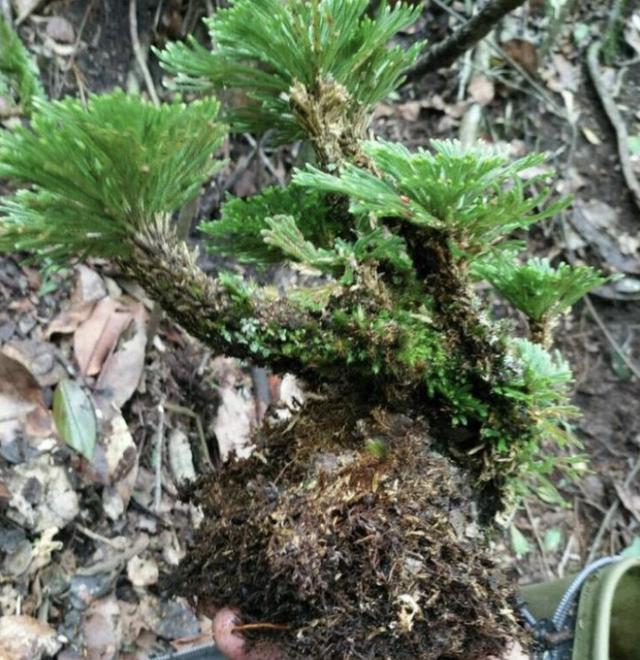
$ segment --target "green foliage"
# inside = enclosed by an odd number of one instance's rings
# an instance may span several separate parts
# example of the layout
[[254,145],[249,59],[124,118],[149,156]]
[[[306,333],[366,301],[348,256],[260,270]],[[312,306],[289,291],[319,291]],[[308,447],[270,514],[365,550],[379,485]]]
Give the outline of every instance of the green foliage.
[[399,272],[409,272],[412,267],[404,242],[400,237],[387,231],[379,224],[364,218],[342,217],[320,191],[306,190],[299,186],[291,186],[287,188],[270,188],[248,199],[229,198],[223,206],[221,220],[202,223],[200,229],[207,235],[207,246],[210,251],[231,256],[243,262],[264,265],[288,260],[297,262],[347,281],[351,281],[354,269],[361,264],[386,262]]
[[513,230],[525,227],[557,212],[566,202],[557,202],[540,211],[534,212],[547,198],[548,191],[527,195],[540,183],[541,177],[534,177],[525,182],[519,175],[525,170],[543,162],[544,155],[534,154],[513,162],[484,145],[465,151],[457,141],[432,140],[433,152],[421,151],[413,154],[403,146],[383,141],[368,142],[362,145],[362,150],[372,161],[377,173],[351,164],[344,165],[339,174],[328,174],[308,165],[306,171],[295,176],[295,182],[315,189],[346,195],[351,201],[351,211],[356,214],[370,212],[379,217],[398,217],[420,228],[443,230],[461,250],[473,254],[484,253]]
[[414,22],[420,14],[422,7],[409,7],[400,3],[391,8],[384,1],[373,19],[367,15],[368,0],[312,0],[308,2],[273,0],[236,0],[230,9],[218,10],[214,16],[205,20],[214,46],[212,52],[200,45],[192,37],[187,44],[171,43],[158,55],[164,68],[175,76],[179,88],[200,90],[230,88],[244,91],[253,103],[232,113],[232,124],[238,131],[275,129],[283,141],[305,136],[292,113],[289,97],[293,83],[300,83],[310,92],[315,91],[320,81],[335,81],[344,87],[352,100],[352,112],[371,109],[375,103],[388,95],[401,82],[403,74],[415,61],[423,44],[418,44],[405,51],[398,47],[386,47],[389,40],[400,30]]
[[583,266],[573,267],[565,263],[560,263],[555,269],[546,258],[531,258],[524,264],[517,263],[509,254],[478,262],[473,265],[473,272],[476,277],[487,280],[496,289],[515,307],[535,321],[541,321],[555,317],[567,309],[592,289],[604,283],[608,279],[592,268]]
[[44,91],[40,83],[37,65],[22,43],[18,36],[11,28],[4,19],[0,17],[0,97],[17,107],[23,112],[28,114],[32,109],[34,100],[45,97]]
[[329,206],[324,199],[324,195],[314,191],[304,191],[300,188],[294,187],[282,188],[270,187],[247,199],[228,197],[222,207],[222,217],[218,220],[205,222],[200,225],[200,230],[206,235],[207,245],[211,252],[232,256],[242,262],[264,265],[283,261],[283,251],[263,240],[263,233],[269,229],[268,219],[277,216],[290,215],[296,218],[296,224],[304,239],[321,248],[330,247],[340,231],[344,229],[332,219]]
[[164,222],[167,215],[190,200],[217,166],[212,155],[220,143],[224,130],[214,122],[219,104],[212,99],[187,105],[175,103],[157,108],[141,99],[118,92],[91,97],[86,108],[79,100],[69,99],[54,103],[38,101],[30,127],[0,134],[0,175],[31,186],[0,202],[0,250],[34,250],[58,260],[77,255],[123,256],[127,248],[127,239],[158,222]]

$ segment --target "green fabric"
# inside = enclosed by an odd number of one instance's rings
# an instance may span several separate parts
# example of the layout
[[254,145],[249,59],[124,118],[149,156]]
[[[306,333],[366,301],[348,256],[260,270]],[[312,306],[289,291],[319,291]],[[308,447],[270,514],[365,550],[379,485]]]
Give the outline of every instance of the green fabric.
[[[572,660],[640,660],[640,557],[622,560],[596,573],[586,582],[581,591],[577,615]],[[550,618],[561,598],[574,576],[570,576],[565,579],[523,587],[520,592],[535,618]]]

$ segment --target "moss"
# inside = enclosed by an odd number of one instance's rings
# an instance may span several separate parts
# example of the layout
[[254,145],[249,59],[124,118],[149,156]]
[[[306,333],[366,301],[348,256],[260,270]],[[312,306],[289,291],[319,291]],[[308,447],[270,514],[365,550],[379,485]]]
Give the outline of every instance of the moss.
[[[343,391],[306,407],[293,425],[268,427],[259,440],[259,457],[230,463],[223,473],[200,480],[196,496],[205,508],[205,522],[197,534],[195,547],[170,581],[175,592],[194,595],[215,606],[240,606],[248,622],[268,622],[288,626],[288,632],[276,634],[286,658],[369,658],[420,659],[482,657],[501,654],[510,638],[521,636],[512,608],[512,585],[500,577],[489,556],[482,536],[471,533],[475,524],[469,476],[433,450],[427,426],[420,418],[394,414],[354,396],[353,392]],[[262,632],[252,639],[257,643],[274,632]]]

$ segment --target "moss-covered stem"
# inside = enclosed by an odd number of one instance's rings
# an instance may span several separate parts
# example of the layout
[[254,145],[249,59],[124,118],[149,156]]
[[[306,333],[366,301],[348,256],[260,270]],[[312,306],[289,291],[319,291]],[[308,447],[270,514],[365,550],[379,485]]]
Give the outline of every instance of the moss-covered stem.
[[[218,353],[249,360],[254,364],[267,366],[277,371],[294,373],[314,382],[358,380],[367,377],[370,383],[376,376],[371,367],[374,362],[380,365],[378,371],[379,378],[390,384],[401,379],[404,386],[418,386],[422,379],[422,370],[412,370],[395,358],[401,338],[397,333],[372,333],[366,324],[338,318],[328,310],[322,312],[305,309],[272,289],[253,289],[250,296],[235,291],[224,281],[210,277],[197,266],[195,256],[185,244],[155,236],[152,241],[137,240],[132,257],[116,261],[123,274],[138,282],[152,298],[158,302],[169,315],[190,333]],[[337,291],[330,307],[336,309],[359,305],[358,296],[370,297],[368,293],[356,293],[345,289],[343,297]]]

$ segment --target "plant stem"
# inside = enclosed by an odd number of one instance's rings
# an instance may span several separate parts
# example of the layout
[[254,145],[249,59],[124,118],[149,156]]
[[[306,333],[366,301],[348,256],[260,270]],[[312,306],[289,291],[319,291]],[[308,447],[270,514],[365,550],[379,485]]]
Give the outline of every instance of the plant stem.
[[447,39],[428,50],[419,60],[407,76],[407,80],[415,80],[434,70],[447,67],[490,32],[497,22],[510,12],[523,4],[525,0],[490,0],[483,8],[452,35]]

